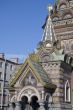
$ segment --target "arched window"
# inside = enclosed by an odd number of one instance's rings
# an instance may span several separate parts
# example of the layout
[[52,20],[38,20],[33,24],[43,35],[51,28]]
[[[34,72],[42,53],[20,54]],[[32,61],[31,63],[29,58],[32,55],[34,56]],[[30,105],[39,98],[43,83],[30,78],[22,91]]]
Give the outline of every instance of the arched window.
[[67,53],[64,57],[64,62],[67,63],[68,63],[69,60],[68,57]]
[[60,5],[60,10],[62,10],[66,8],[66,3],[65,5],[64,3]]
[[67,19],[72,18],[72,15],[70,14],[66,14],[63,19]]
[[72,58],[70,58],[69,62],[70,66],[72,63],[73,58],[72,60]]
[[60,20],[58,19],[60,18],[56,16],[51,20],[56,21]]
[[65,102],[70,102],[70,98],[71,100],[70,95],[70,85],[68,79],[65,84]]

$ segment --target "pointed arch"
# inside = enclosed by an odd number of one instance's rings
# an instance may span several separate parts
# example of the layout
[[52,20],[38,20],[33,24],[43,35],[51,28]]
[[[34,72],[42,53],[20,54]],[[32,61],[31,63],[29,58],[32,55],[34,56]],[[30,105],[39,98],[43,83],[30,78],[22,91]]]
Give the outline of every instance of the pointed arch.
[[68,80],[65,82],[65,102],[70,102],[71,100],[70,94],[71,96],[70,91],[70,84]]
[[68,57],[67,53],[64,57],[64,62],[67,63],[68,63]]

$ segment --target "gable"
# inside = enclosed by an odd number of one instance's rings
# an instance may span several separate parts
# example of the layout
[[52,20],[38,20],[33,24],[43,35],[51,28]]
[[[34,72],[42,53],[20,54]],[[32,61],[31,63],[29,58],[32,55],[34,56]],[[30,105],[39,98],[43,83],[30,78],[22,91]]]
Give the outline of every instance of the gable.
[[14,74],[12,78],[11,78],[9,82],[10,86],[12,86],[16,84],[17,82],[21,83],[23,79],[24,80],[25,80],[27,76],[29,79],[28,75],[29,77],[31,75],[38,83],[38,78],[36,74],[35,75],[35,71],[33,71],[32,67],[30,65],[28,60],[26,60],[22,66],[18,71],[18,72]]
[[[54,87],[55,87],[54,83],[53,85],[49,77],[48,76],[48,75],[43,68],[40,63],[41,62],[35,61],[33,60],[32,62],[32,60],[28,58],[29,59],[26,59],[24,63],[17,73],[10,79],[9,83],[10,87],[15,85],[15,83],[19,80],[23,78],[25,79],[25,78],[29,72],[30,71],[36,80],[41,83],[44,87],[49,87],[49,86],[53,88]],[[29,76],[29,75],[28,74],[28,76]]]
[[15,73],[15,75],[11,78],[9,83],[11,87],[12,86],[19,80],[20,84],[24,78],[24,81],[26,77],[31,75],[29,74],[31,73],[34,78],[37,82],[41,81],[42,83],[41,79],[37,74],[36,70],[34,70],[34,69],[29,62],[30,61],[26,59],[26,60],[22,66],[18,71],[19,72]]

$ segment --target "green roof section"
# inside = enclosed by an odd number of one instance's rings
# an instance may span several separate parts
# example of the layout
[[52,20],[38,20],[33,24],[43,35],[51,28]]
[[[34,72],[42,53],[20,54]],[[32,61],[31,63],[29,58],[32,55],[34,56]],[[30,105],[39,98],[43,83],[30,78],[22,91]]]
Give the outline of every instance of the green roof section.
[[9,83],[10,88],[11,86],[15,86],[14,85],[20,76],[23,72],[23,71],[27,64],[29,65],[29,68],[30,66],[36,76],[40,83],[43,83],[41,84],[45,87],[56,88],[56,87],[51,81],[48,75],[44,69],[43,68],[41,64],[38,60],[38,56],[37,58],[36,55],[33,54],[32,56],[32,54],[30,55],[29,56],[25,61],[23,65],[21,67],[17,72],[17,74],[16,72],[10,80]]
[[63,53],[63,49],[57,50],[59,49],[54,49],[56,50],[52,53],[53,59],[53,61],[60,61],[58,60],[64,61],[65,54]]
[[37,71],[37,75],[38,73],[39,75],[43,81],[43,82],[48,84],[52,82],[51,81],[49,77],[48,76],[48,75],[43,68],[39,62],[35,62],[31,61],[30,62],[36,70]]

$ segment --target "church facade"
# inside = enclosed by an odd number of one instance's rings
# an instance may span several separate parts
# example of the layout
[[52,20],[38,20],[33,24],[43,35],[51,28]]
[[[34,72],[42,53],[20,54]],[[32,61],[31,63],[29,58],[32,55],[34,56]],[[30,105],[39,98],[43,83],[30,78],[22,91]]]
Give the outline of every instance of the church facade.
[[15,72],[15,73],[11,78],[9,82],[9,93],[10,91],[9,105],[8,109],[11,110],[23,110],[23,108],[26,110],[26,108],[32,110],[56,110],[72,110],[73,104],[73,0],[59,0],[61,1],[54,4],[53,8],[53,10],[51,6],[49,6],[49,14],[46,18],[45,23],[42,28],[43,28],[43,37],[41,41],[38,44],[35,50],[30,54],[28,56],[19,70]]

